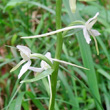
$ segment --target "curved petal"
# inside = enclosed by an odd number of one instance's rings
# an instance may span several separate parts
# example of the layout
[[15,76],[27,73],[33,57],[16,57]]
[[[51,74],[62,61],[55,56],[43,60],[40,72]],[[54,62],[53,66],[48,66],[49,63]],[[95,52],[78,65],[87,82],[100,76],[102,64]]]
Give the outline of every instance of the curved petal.
[[90,36],[86,28],[83,29],[84,38],[85,38],[87,43],[89,44],[91,40],[90,37]]
[[51,58],[51,54],[52,53],[48,52],[44,55],[52,62]]
[[31,64],[31,60],[30,60],[25,64],[23,65],[18,76],[18,79],[28,70]]
[[96,19],[99,14],[99,12],[97,12],[94,17],[89,19],[86,23],[87,24],[88,24],[92,21]]
[[19,50],[21,55],[24,60],[29,60],[31,52],[31,51],[28,47],[20,45],[17,45],[17,47]]
[[48,64],[44,61],[42,59],[40,66],[41,64],[41,68],[43,68],[45,70],[50,69],[48,68],[52,68],[48,65],[50,64]]
[[[44,61],[42,59],[41,64],[41,68],[45,69],[45,70],[52,67],[48,66],[50,65],[48,64]],[[51,54],[52,53],[48,52],[44,55],[52,62],[53,62],[51,58]]]
[[95,19],[92,21],[87,25],[86,26],[88,30],[90,30],[96,22],[98,20],[96,19]]
[[35,72],[39,72],[39,73],[43,71],[43,68],[39,68],[33,67],[29,67],[29,70],[31,70]]
[[31,51],[28,47],[20,45],[15,46],[21,51],[23,52],[28,51],[26,52],[31,53]]
[[26,61],[23,60],[21,61],[14,67],[9,71],[12,72],[14,71],[21,65]]
[[97,36],[102,35],[96,30],[92,29],[90,30],[94,36]]

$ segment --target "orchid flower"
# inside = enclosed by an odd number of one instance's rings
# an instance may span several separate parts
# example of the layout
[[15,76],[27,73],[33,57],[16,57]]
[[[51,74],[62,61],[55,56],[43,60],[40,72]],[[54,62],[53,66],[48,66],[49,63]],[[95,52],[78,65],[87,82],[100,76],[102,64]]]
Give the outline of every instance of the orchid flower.
[[78,28],[83,29],[83,34],[85,39],[88,44],[90,43],[91,39],[90,40],[90,35],[93,36],[93,37],[96,42],[95,37],[95,36],[99,36],[101,34],[96,30],[92,29],[93,25],[95,24],[97,20],[97,15],[98,17],[99,13],[98,11],[94,17],[89,19],[84,25],[81,25],[71,26],[64,28],[58,30],[43,34],[39,35],[32,36],[26,37],[21,37],[25,39],[32,38],[36,38],[43,37],[55,34],[61,32],[73,29],[77,29]]
[[[54,61],[65,64],[69,65],[80,68],[88,70],[90,70],[84,67],[80,66],[79,66],[75,64],[72,64],[72,63],[61,60],[56,59],[51,57],[51,53],[49,52],[48,51],[45,55],[53,64],[53,60]],[[41,71],[46,70],[50,68],[51,68],[46,62],[42,60],[40,66],[41,66],[40,70],[43,70]],[[28,69],[33,70],[36,72],[38,72],[40,71],[36,69],[35,71],[34,67],[31,67]]]
[[13,72],[14,71],[20,66],[24,63],[25,63],[22,67],[18,76],[18,80],[27,70],[32,70],[32,71],[40,73],[41,72],[50,68],[52,68],[50,66],[46,61],[42,60],[40,66],[42,66],[38,68],[34,67],[31,67],[31,59],[35,59],[35,57],[39,57],[39,58],[43,57],[47,57],[46,58],[51,64],[52,66],[53,61],[55,61],[66,64],[74,66],[85,69],[88,69],[71,63],[56,59],[51,58],[51,53],[49,52],[46,53],[45,56],[44,56],[40,54],[34,53],[36,54],[31,54],[31,51],[28,47],[20,45],[17,45],[17,48],[20,52],[20,54],[23,59],[13,68],[12,68],[10,72]]
[[[22,60],[13,68],[12,68],[10,72],[12,72],[16,70],[19,66],[23,64],[24,62],[25,64],[23,65],[18,76],[18,80],[30,67],[31,63],[31,59],[35,59],[31,57],[30,58],[31,52],[31,51],[28,47],[20,45],[17,45],[17,48],[20,52],[20,54],[23,59],[24,60]],[[32,69],[34,72],[35,70],[34,69],[37,69],[40,73],[42,71],[41,68],[36,68]],[[26,62],[27,63],[25,63],[25,62]]]
[[99,12],[97,13],[96,14],[93,18],[91,18],[85,23],[85,27],[83,29],[83,33],[87,43],[89,44],[91,40],[90,37],[90,35],[94,37],[97,36],[101,35],[100,34],[97,30],[92,29],[93,25],[95,24],[97,20],[97,16],[99,15]]
[[[44,71],[42,70],[46,70],[50,68],[51,68],[49,64],[48,64],[44,61],[42,60],[40,65],[41,67],[42,68],[29,67],[29,69],[35,72],[39,72],[37,73]],[[53,63],[53,61],[52,61],[50,52],[48,52],[44,55]]]

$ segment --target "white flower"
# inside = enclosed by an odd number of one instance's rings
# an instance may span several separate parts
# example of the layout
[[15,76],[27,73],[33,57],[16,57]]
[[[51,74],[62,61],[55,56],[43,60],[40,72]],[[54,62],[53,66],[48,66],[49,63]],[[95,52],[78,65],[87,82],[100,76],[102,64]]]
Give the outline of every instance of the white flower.
[[100,34],[97,30],[92,29],[93,25],[95,24],[97,20],[97,15],[98,17],[99,13],[98,11],[94,17],[89,19],[85,24],[85,27],[83,29],[83,33],[87,43],[89,44],[91,40],[90,37],[90,35],[94,37],[97,36],[101,35]]
[[[44,61],[42,60],[40,65],[41,67],[42,68],[29,67],[29,69],[35,72],[39,72],[37,73],[44,71],[42,70],[46,70],[52,67],[48,66],[50,65],[48,64]],[[52,59],[51,58],[51,54],[52,53],[48,52],[44,55],[53,63]]]
[[[79,66],[75,64],[74,64],[64,61],[52,58],[51,55],[50,51],[49,53],[48,51],[45,55],[53,64],[53,60],[54,61],[65,64],[69,65],[80,68],[88,70],[88,69],[81,66]],[[39,72],[38,73],[48,69],[51,68],[49,64],[48,64],[44,61],[42,60],[40,65],[41,67],[42,68],[29,67],[29,69],[35,72]]]
[[[50,65],[48,64],[44,61],[42,59],[41,64],[41,68],[43,68],[45,70],[52,67],[48,66]],[[51,58],[51,54],[52,53],[48,52],[44,55],[53,63],[52,59]]]
[[89,44],[91,40],[90,37],[90,35],[94,37],[97,36],[101,35],[100,34],[97,30],[92,29],[93,25],[95,24],[97,20],[97,15],[98,17],[99,13],[98,11],[94,17],[89,19],[84,25],[81,25],[71,26],[64,28],[58,30],[43,34],[39,35],[30,36],[26,37],[21,37],[25,39],[32,38],[36,38],[43,37],[55,34],[61,32],[73,29],[77,29],[78,28],[83,29],[83,31],[84,37],[87,43]]
[[[18,80],[28,69],[30,69],[31,61],[32,60],[29,60],[34,58],[30,57],[31,53],[31,51],[28,47],[20,45],[17,45],[17,48],[20,52],[20,54],[23,59],[24,60],[22,60],[13,68],[12,68],[10,72],[15,71],[19,66],[23,64],[24,62],[25,64],[23,65],[18,76]],[[40,68],[36,68],[32,67],[31,68],[35,68],[31,70],[35,71],[33,70],[35,69],[36,71],[36,69],[39,70],[40,73],[41,69]],[[27,63],[25,63],[25,62],[26,62]]]

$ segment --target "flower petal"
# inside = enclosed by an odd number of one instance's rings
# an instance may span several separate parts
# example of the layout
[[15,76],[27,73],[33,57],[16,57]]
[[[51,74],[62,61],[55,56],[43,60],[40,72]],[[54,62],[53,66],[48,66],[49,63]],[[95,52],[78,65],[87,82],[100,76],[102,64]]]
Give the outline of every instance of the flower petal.
[[31,60],[30,60],[25,64],[23,65],[18,76],[18,79],[28,70],[31,64]]
[[17,45],[17,49],[18,48],[23,59],[27,61],[28,60],[29,60],[31,52],[31,51],[28,47],[20,45]]
[[9,71],[12,72],[14,71],[21,65],[26,61],[23,60],[21,61],[14,67]]
[[[44,61],[42,59],[41,64],[41,68],[43,68],[45,70],[52,67],[48,66],[50,65],[48,64]],[[52,62],[53,62],[51,58],[51,54],[52,53],[48,52],[44,55]]]
[[39,68],[33,67],[29,67],[29,70],[31,70],[35,72],[39,72],[39,73],[43,71],[43,68]]
[[84,38],[85,38],[87,43],[89,44],[91,40],[88,32],[86,28],[86,26],[83,30]]
[[45,70],[50,69],[48,68],[52,68],[48,65],[50,64],[48,64],[44,61],[42,59],[40,66],[41,64],[41,68],[43,68]]
[[97,12],[94,17],[89,19],[86,23],[87,24],[88,24],[94,20],[98,18],[97,17],[99,14],[99,12]]
[[48,52],[44,55],[52,62],[51,58],[51,54],[52,53]]
[[95,19],[92,21],[87,25],[86,26],[88,30],[90,30],[96,22],[98,20],[96,19]]
[[17,45],[17,48],[21,51],[23,52],[28,51],[26,52],[31,53],[31,51],[28,47],[20,45]]
[[90,30],[94,36],[97,36],[102,35],[96,30],[92,29]]

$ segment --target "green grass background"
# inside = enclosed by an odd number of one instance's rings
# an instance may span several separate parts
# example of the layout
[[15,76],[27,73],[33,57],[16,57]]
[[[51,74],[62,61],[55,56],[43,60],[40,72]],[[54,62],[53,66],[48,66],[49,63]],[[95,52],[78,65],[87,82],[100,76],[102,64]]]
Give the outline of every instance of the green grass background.
[[[57,92],[56,99],[55,110],[110,110],[110,1],[106,0],[86,1],[77,1],[77,7],[75,15],[71,11],[69,7],[68,0],[63,0],[62,11],[62,27],[66,27],[76,20],[80,20],[85,21],[92,17],[98,12],[100,13],[97,23],[94,25],[94,29],[96,29],[102,34],[96,38],[99,46],[100,53],[98,57],[97,55],[93,38],[89,46],[86,42],[83,35],[81,30],[74,30],[70,31],[65,35],[62,52],[61,59],[66,61],[90,68],[90,71],[85,71],[82,69],[64,65],[60,65],[57,86]],[[39,53],[44,54],[49,50],[52,54],[53,59],[55,55],[56,43],[56,34],[49,37],[40,38],[36,39],[28,39],[24,40],[19,37],[40,34],[55,30],[55,0],[18,0],[0,0],[0,109],[6,108],[8,110],[15,110],[17,107],[17,110],[47,110],[49,102],[49,89],[48,82],[47,78],[45,78],[36,82],[20,84],[20,80],[29,79],[34,78],[34,73],[30,71],[25,73],[19,81],[16,76],[19,74],[20,68],[15,71],[16,72],[11,73],[9,72],[11,68],[19,62],[21,58],[18,52],[15,47],[17,45],[26,45],[31,49],[33,53]],[[39,66],[40,60],[34,60],[33,63],[34,66]]]

